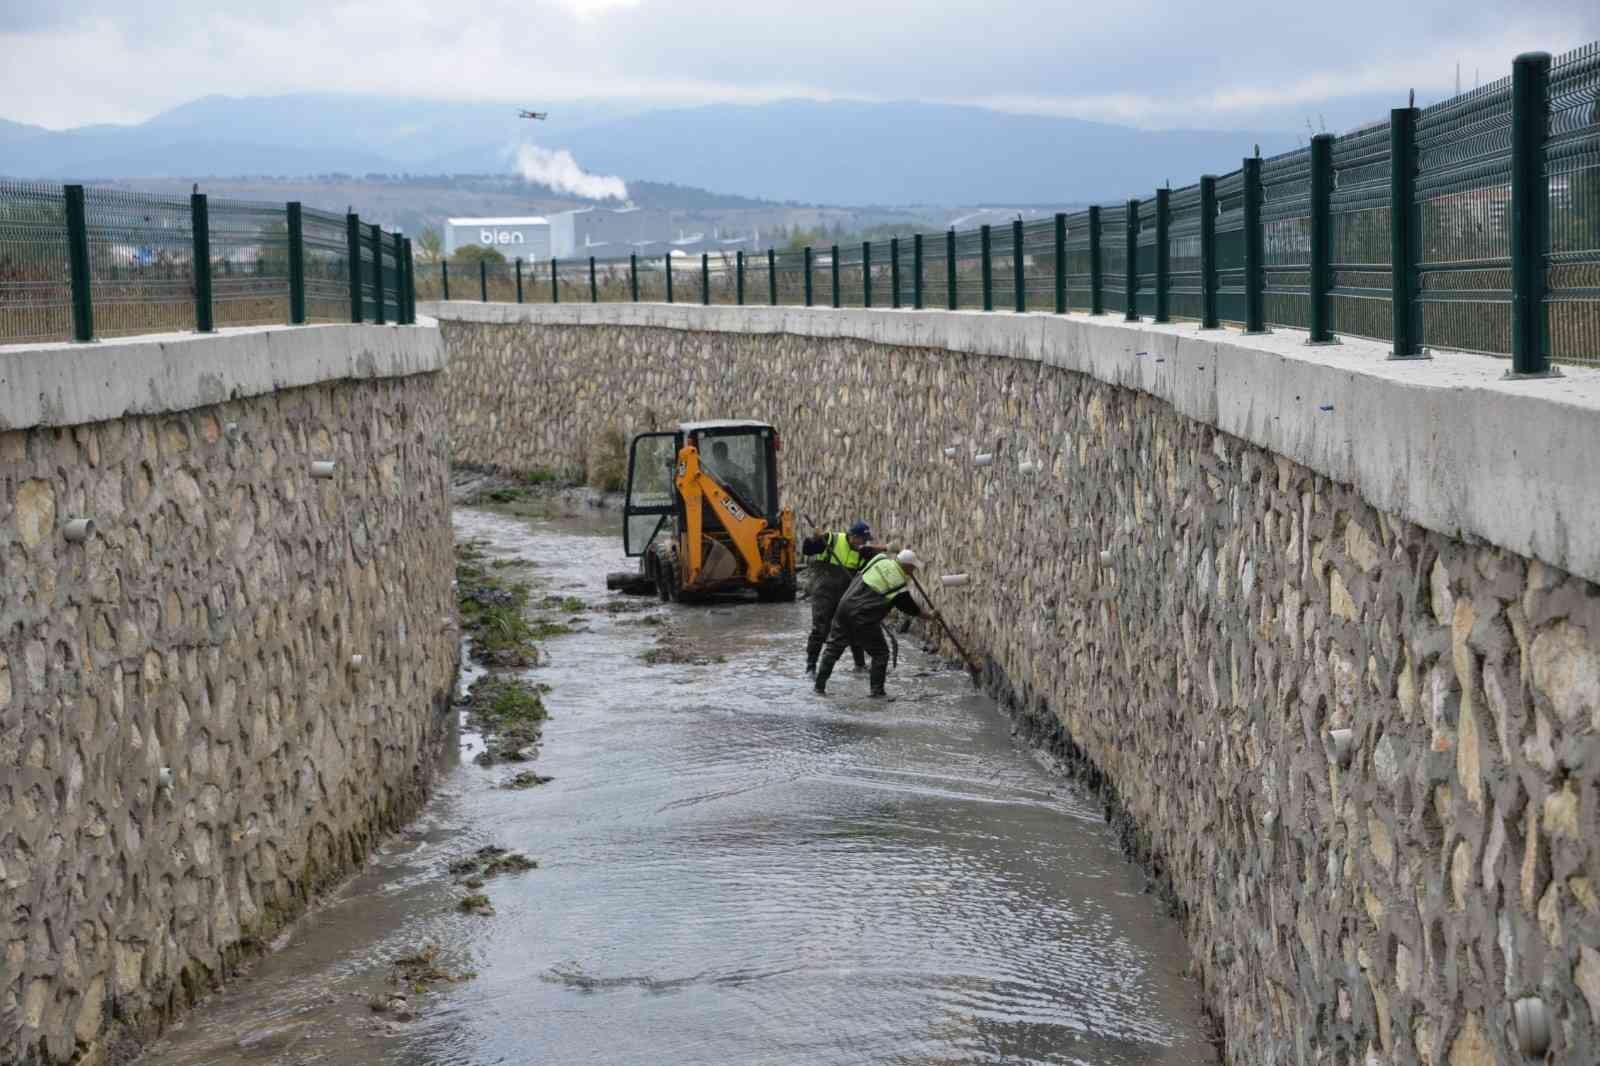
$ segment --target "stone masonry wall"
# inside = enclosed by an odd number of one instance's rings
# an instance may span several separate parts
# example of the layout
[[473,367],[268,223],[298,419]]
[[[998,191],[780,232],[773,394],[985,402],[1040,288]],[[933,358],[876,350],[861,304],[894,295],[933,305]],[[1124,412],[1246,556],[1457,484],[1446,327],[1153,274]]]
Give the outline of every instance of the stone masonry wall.
[[[425,794],[455,670],[446,426],[437,373],[311,385],[164,414],[0,433],[0,1060],[23,1063],[111,1059],[120,1034],[158,1025],[208,987],[302,907],[308,895],[358,862],[379,833],[406,818]],[[68,522],[92,517],[95,530],[83,543],[66,539]],[[318,459],[337,463],[332,479],[310,477]]]
[[[933,594],[1038,737],[1085,761],[1128,815],[1130,844],[1169,881],[1189,936],[1195,967],[1234,1064],[1522,1064],[1511,1026],[1513,1001],[1536,995],[1552,1013],[1554,1064],[1592,1064],[1600,1036],[1600,597],[1595,584],[1499,548],[1439,534],[1373,508],[1349,487],[1179,413],[1163,399],[1035,361],[824,337],[589,325],[452,322],[446,307],[447,405],[456,460],[519,469],[573,469],[606,427],[632,433],[695,417],[754,417],[780,427],[787,503],[829,525],[860,517],[924,555],[934,573],[969,572],[972,586]],[[975,452],[995,453],[993,467],[973,466]]]

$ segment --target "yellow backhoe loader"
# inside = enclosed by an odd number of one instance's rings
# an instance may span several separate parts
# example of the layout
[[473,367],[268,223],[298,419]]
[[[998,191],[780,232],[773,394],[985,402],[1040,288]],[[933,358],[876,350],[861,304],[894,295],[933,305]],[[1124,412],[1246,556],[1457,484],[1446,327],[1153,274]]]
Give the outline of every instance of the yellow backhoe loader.
[[640,558],[639,571],[608,574],[608,587],[643,593],[654,590],[662,600],[697,601],[711,596],[753,590],[761,601],[793,601],[796,594],[796,544],[793,513],[779,506],[777,458],[781,440],[772,426],[759,421],[682,422],[675,430],[637,435],[631,443],[624,521],[624,545],[627,556]]

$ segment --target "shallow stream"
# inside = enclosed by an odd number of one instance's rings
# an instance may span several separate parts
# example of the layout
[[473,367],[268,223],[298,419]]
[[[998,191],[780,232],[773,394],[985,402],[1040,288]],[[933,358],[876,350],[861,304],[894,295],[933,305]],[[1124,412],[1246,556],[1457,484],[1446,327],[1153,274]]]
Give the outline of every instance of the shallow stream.
[[[823,699],[802,674],[807,605],[669,606],[606,614],[603,572],[624,566],[614,517],[534,520],[478,510],[457,511],[457,537],[486,540],[488,556],[532,559],[541,594],[586,600],[581,631],[545,642],[547,661],[529,675],[550,686],[542,752],[534,764],[479,767],[468,758],[479,742],[468,733],[422,816],[385,845],[364,871],[288,935],[285,944],[148,1051],[147,1064],[668,1064],[1067,1063],[1090,1065],[1215,1063],[1180,932],[1118,849],[1095,804],[1014,742],[1004,713],[904,637],[888,704],[865,700],[866,678],[844,663]],[[410,998],[415,1020],[400,1022],[367,1007],[385,988],[390,958],[436,944],[441,965],[477,975]],[[448,863],[490,843],[535,857],[540,868],[487,881],[493,915],[463,915]],[[532,768],[554,780],[526,791],[498,788],[516,769]],[[693,662],[646,662],[664,632]]]

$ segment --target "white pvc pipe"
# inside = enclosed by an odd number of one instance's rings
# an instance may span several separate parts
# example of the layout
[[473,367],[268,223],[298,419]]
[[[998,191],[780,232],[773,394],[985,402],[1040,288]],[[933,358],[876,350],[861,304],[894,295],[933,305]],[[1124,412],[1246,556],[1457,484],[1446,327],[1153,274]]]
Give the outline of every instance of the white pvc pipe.
[[992,465],[994,461],[994,455],[991,453],[979,453],[974,456],[973,462],[975,466],[983,467],[987,467]]
[[948,458],[952,458],[956,456],[958,452],[958,448],[953,446],[943,448],[943,453]]
[[68,542],[79,543],[86,541],[95,531],[93,519],[83,518],[76,518],[67,522],[64,528],[64,537]]
[[941,575],[940,580],[943,585],[947,587],[958,587],[968,585],[970,580],[969,575],[965,573],[950,574]]
[[330,479],[335,476],[336,462],[332,461],[312,461],[311,466],[311,477],[318,479]]

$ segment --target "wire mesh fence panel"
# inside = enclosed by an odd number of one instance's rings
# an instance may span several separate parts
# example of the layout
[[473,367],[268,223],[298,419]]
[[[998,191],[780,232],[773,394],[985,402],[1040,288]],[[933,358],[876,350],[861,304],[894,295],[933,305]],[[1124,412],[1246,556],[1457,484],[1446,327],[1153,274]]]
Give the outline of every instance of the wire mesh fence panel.
[[[515,261],[495,260],[485,260],[482,275],[472,274],[470,292],[465,294],[468,298],[483,300],[486,289],[488,302],[515,302],[517,298],[516,287],[516,275],[517,265]],[[524,289],[526,289],[526,267],[524,263]]]
[[[342,216],[307,208],[302,210],[302,225],[305,301],[307,320],[311,322],[348,322],[350,318],[349,267],[347,227],[346,219]],[[438,299],[437,295],[425,297],[420,294],[423,281],[423,266],[418,264],[416,280],[420,299]]]
[[[727,251],[709,252],[710,303],[718,305],[732,305],[736,303],[737,291],[737,257],[735,252]],[[746,301],[750,301],[751,295],[747,290]],[[764,289],[761,295],[765,303],[765,294]]]
[[1092,279],[1090,213],[1084,211],[1069,216],[1066,221],[1067,294],[1069,310],[1087,311],[1092,309]]
[[1307,148],[1263,160],[1261,167],[1264,288],[1264,311],[1266,324],[1301,329],[1310,329],[1311,203],[1310,197],[1311,157]]
[[1055,307],[1055,273],[1056,269],[1055,224],[1053,217],[1024,223],[1022,247],[1025,298],[1028,309],[1034,311],[1053,311]]
[[778,305],[795,306],[803,305],[805,301],[805,257],[803,251],[785,251],[776,253],[775,260],[777,284]]
[[764,305],[768,303],[769,272],[765,250],[746,254],[744,301],[746,305]]
[[1201,195],[1200,186],[1196,184],[1172,191],[1169,200],[1168,246],[1169,262],[1169,316],[1174,319],[1204,320]]
[[630,265],[627,258],[613,257],[596,261],[596,281],[600,302],[609,302],[614,303],[631,301]]
[[1502,355],[1510,351],[1510,271],[1511,79],[1506,78],[1421,111],[1416,132],[1419,167],[1416,190],[1422,240],[1419,295],[1424,345]]
[[386,323],[398,323],[402,319],[401,306],[403,301],[402,288],[402,274],[398,251],[392,234],[382,233],[380,240],[381,259],[384,272],[384,298],[385,302],[384,319]]
[[947,236],[945,232],[926,234],[923,239],[923,300],[925,308],[944,309],[948,303],[948,291]]
[[95,335],[116,336],[193,329],[195,325],[192,216],[189,199],[91,188],[84,190]]
[[1010,223],[991,227],[991,273],[992,305],[995,310],[1015,310],[1015,289],[1014,258],[1016,254],[1014,231]]
[[1330,201],[1332,289],[1330,298],[1332,329],[1340,333],[1382,340],[1393,340],[1390,123],[1386,121],[1336,138],[1332,146],[1333,184]]
[[975,229],[956,232],[956,248],[957,308],[983,309],[982,229]]
[[[442,274],[446,268],[442,262],[420,262],[415,263],[415,294],[418,301],[435,301],[444,299]],[[451,297],[456,296],[455,286],[456,281],[453,275],[451,281]],[[346,317],[348,317],[348,296],[346,302]]]
[[1138,288],[1136,294],[1137,313],[1142,317],[1154,318],[1157,308],[1157,249],[1156,245],[1157,225],[1156,215],[1157,203],[1155,198],[1141,201],[1136,236],[1136,261],[1135,266]]
[[1551,358],[1559,362],[1600,367],[1600,44],[1593,44],[1557,57],[1551,66],[1551,134],[1547,147],[1550,205],[1550,248],[1547,296]]
[[1246,235],[1244,229],[1244,171],[1240,169],[1218,178],[1216,185],[1218,215],[1216,221],[1216,262],[1219,321],[1243,326],[1247,320],[1246,269]]
[[[357,244],[360,261],[360,294],[363,322],[371,323],[376,321],[380,309],[376,300],[379,284],[377,271],[380,260],[373,242],[370,225],[362,223]],[[463,298],[463,294],[454,290],[458,279],[452,276],[452,296],[457,299]]]
[[863,250],[860,244],[840,246],[838,258],[838,285],[839,307],[860,307],[864,305],[864,287]]
[[1123,313],[1126,308],[1127,230],[1128,220],[1126,204],[1101,207],[1100,216],[1100,241],[1102,264],[1102,287],[1105,310],[1109,313]]
[[208,221],[214,325],[218,327],[288,323],[289,319],[289,243],[286,205],[215,199],[208,202]]
[[637,271],[639,298],[640,302],[664,302],[666,298],[666,282],[667,264],[664,257],[639,257],[637,264]]
[[[591,303],[588,263],[587,258],[579,259],[557,259],[556,264],[556,289],[559,295],[558,303]],[[698,289],[699,277],[697,261],[692,276],[695,287],[694,302],[699,300]],[[692,272],[685,268],[682,280],[687,283]]]
[[0,180],[0,342],[21,342],[69,339],[73,335],[71,273],[63,188],[58,185]]

